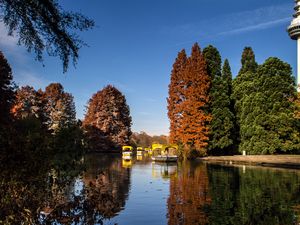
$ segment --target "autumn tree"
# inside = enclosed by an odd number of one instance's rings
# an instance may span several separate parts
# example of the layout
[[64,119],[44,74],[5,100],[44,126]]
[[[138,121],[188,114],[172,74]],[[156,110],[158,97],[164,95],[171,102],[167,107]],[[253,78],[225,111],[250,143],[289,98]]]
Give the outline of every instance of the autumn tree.
[[183,74],[183,82],[184,86],[183,95],[183,102],[181,103],[182,111],[182,124],[180,130],[180,138],[186,149],[185,154],[189,156],[193,151],[190,150],[197,150],[198,153],[202,154],[206,154],[206,149],[208,144],[209,136],[209,123],[211,119],[211,114],[210,116],[208,106],[209,100],[209,93],[211,82],[211,80],[208,74],[205,60],[198,44],[196,43],[192,48],[192,52],[190,57],[188,58],[186,67]]
[[240,151],[245,151],[249,154],[269,154],[287,152],[297,152],[300,148],[300,138],[299,127],[296,127],[296,122],[293,116],[294,112],[294,103],[289,100],[295,98],[295,94],[296,92],[292,75],[292,70],[289,64],[283,62],[277,58],[270,58],[265,61],[265,63],[259,66],[255,74],[255,78],[247,82],[247,88],[252,92],[243,95],[241,100],[243,103],[240,112],[240,132],[241,136]]
[[174,64],[173,63],[173,68],[171,74],[171,80],[169,86],[169,97],[167,98],[168,108],[168,115],[170,123],[170,143],[175,143],[179,144],[182,142],[180,138],[180,130],[181,126],[182,114],[181,103],[182,103],[184,99],[183,94],[184,85],[183,80],[183,75],[185,68],[187,60],[187,57],[184,49],[183,51],[179,52]]
[[65,92],[63,86],[58,83],[52,83],[46,87],[44,94],[44,98],[45,102],[44,111],[46,120],[46,124],[49,130],[56,132],[60,129],[76,124],[76,116],[75,105],[73,97],[70,93]]
[[81,14],[62,10],[62,9],[56,0],[30,0],[16,1],[4,0],[0,2],[0,15],[4,24],[8,29],[8,34],[11,35],[18,34],[18,43],[24,45],[28,51],[34,51],[37,60],[42,61],[45,50],[50,56],[57,56],[62,60],[64,73],[67,70],[70,59],[76,64],[78,57],[78,51],[84,43],[75,32],[87,30],[94,26],[94,21],[86,17]]
[[27,86],[19,88],[16,92],[16,97],[14,106],[12,108],[12,112],[14,116],[15,117],[19,119],[28,117],[32,116],[36,118],[40,118],[42,122],[43,114],[43,94],[42,90],[36,91],[33,87]]
[[222,63],[220,54],[218,50],[210,45],[204,49],[203,52],[207,65],[207,70],[212,80],[211,85],[210,91],[210,95],[211,99],[209,105],[210,106],[209,110],[212,116],[212,119],[210,123],[210,131],[209,150],[209,154],[229,154],[232,149],[234,141],[233,133],[234,131],[234,115],[232,111],[231,93],[232,77],[230,67],[228,60],[225,60],[223,70],[221,73],[221,65]]
[[6,59],[1,51],[0,52],[0,110],[0,125],[8,124],[10,120],[10,110],[12,105],[14,101],[14,87],[12,81],[13,77],[12,76],[12,72],[11,68]]
[[97,149],[91,149],[98,151],[118,149],[123,145],[129,144],[131,133],[131,119],[129,107],[126,102],[125,96],[116,88],[111,85],[108,85],[103,89],[92,96],[92,97],[89,101],[86,115],[83,124],[87,131],[87,134],[91,141],[92,147]]

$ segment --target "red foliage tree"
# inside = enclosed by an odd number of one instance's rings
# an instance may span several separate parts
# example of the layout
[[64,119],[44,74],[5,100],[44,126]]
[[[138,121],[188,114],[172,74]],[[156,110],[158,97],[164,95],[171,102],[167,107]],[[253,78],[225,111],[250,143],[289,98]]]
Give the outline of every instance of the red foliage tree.
[[170,123],[170,132],[169,137],[170,143],[178,143],[178,144],[183,141],[180,140],[180,132],[182,116],[182,113],[180,105],[183,101],[184,97],[183,94],[184,84],[183,79],[183,75],[186,65],[187,61],[187,57],[184,49],[180,52],[179,52],[174,64],[173,63],[173,68],[171,74],[171,81],[169,85],[169,96],[167,100],[168,104],[168,115]]
[[73,97],[70,93],[65,92],[63,86],[58,83],[52,83],[46,87],[44,94],[44,102],[45,100],[44,111],[46,120],[46,124],[49,130],[55,132],[62,128],[65,128],[72,125],[76,124],[76,112]]
[[93,95],[89,102],[88,108],[83,124],[87,132],[88,139],[90,140],[90,148],[95,148],[92,150],[101,151],[109,151],[115,149],[119,149],[123,145],[129,144],[131,133],[131,118],[129,108],[126,102],[125,96],[117,89],[109,84],[102,90]]
[[186,225],[199,224],[208,224],[209,220],[208,216],[209,216],[206,210],[210,205],[212,201],[209,192],[209,184],[207,170],[205,166],[199,166],[195,168],[188,164],[185,164],[179,174],[171,177],[170,182],[170,194],[167,202],[168,210],[168,225],[175,225],[182,224]]
[[[180,105],[182,112],[182,125],[180,131],[180,137],[185,147],[188,151],[192,150],[196,150],[202,154],[206,154],[206,148],[208,144],[209,136],[209,123],[211,120],[211,116],[208,112],[209,94],[210,87],[211,83],[211,79],[207,72],[206,63],[204,58],[201,52],[199,45],[197,43],[193,46],[191,55],[188,59],[186,67],[183,74],[184,90],[183,92],[184,98],[183,102]],[[189,154],[188,152],[185,153]]]
[[19,118],[17,119],[24,118],[30,116],[32,116],[36,118],[41,118],[43,114],[43,94],[41,90],[37,91],[32,87],[28,86],[24,86],[26,87],[22,87],[16,91],[16,97],[14,106],[12,108],[12,112],[14,116],[14,117]]

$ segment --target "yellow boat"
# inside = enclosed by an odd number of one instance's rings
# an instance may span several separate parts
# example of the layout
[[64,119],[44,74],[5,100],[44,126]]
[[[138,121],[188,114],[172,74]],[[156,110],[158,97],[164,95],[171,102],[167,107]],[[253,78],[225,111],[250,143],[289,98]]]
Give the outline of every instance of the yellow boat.
[[123,160],[130,160],[132,159],[133,151],[133,147],[131,146],[123,146],[122,149],[122,156]]
[[144,151],[143,147],[137,147],[137,156],[143,156]]

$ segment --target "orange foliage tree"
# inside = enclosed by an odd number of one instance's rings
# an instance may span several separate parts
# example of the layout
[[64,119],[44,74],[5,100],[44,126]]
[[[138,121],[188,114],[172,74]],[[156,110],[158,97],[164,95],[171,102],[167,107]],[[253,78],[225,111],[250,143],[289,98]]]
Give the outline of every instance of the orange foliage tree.
[[188,151],[192,150],[196,150],[202,154],[206,154],[206,148],[208,144],[209,136],[209,123],[211,120],[211,116],[208,111],[209,96],[209,92],[211,83],[211,79],[207,72],[206,63],[204,58],[201,52],[199,45],[197,43],[193,46],[191,55],[188,59],[186,67],[183,74],[184,90],[184,100],[181,104],[182,110],[182,125],[180,131],[180,137],[185,147]]
[[180,52],[173,66],[171,77],[171,82],[169,86],[168,109],[168,114],[170,121],[170,142],[173,143],[182,144],[185,150],[184,155],[190,157],[193,150],[197,150],[199,154],[206,154],[206,148],[208,144],[209,136],[209,124],[211,120],[211,116],[208,109],[210,100],[209,95],[211,84],[211,79],[207,71],[207,66],[199,45],[197,43],[193,45],[191,56],[187,59],[184,49]]
[[209,189],[209,183],[208,178],[207,169],[205,165],[194,167],[188,163],[181,167],[181,170],[178,175],[171,177],[170,184],[170,195],[167,202],[168,210],[168,225],[175,225],[180,224],[184,225],[197,224],[208,224],[209,220],[207,211],[212,201],[210,196]]
[[83,124],[87,132],[87,136],[89,140],[89,144],[93,151],[110,151],[116,149],[120,149],[121,146],[129,144],[131,133],[131,118],[130,114],[129,107],[126,102],[125,96],[117,89],[109,84],[102,90],[93,95],[89,102],[87,112]]
[[43,113],[43,93],[41,90],[37,91],[32,87],[28,86],[26,86],[19,88],[16,92],[16,96],[15,103],[11,110],[14,117],[19,119],[28,117],[32,116],[36,118],[41,118]]
[[184,49],[180,52],[179,52],[174,64],[173,63],[173,68],[171,74],[171,81],[169,85],[169,96],[167,100],[168,104],[168,115],[170,122],[170,132],[169,137],[170,143],[179,143],[181,142],[180,137],[180,131],[182,116],[180,105],[183,101],[184,98],[183,93],[184,86],[183,79],[183,75],[187,60],[187,57]]

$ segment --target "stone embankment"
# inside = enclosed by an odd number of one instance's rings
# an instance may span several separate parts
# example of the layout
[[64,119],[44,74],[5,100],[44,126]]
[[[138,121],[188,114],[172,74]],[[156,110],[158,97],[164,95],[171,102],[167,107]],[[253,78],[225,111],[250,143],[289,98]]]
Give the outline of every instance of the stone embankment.
[[251,165],[262,166],[272,167],[289,168],[300,169],[300,155],[250,155],[248,156],[237,155],[233,156],[214,156],[199,158],[198,160],[211,163],[233,164]]

